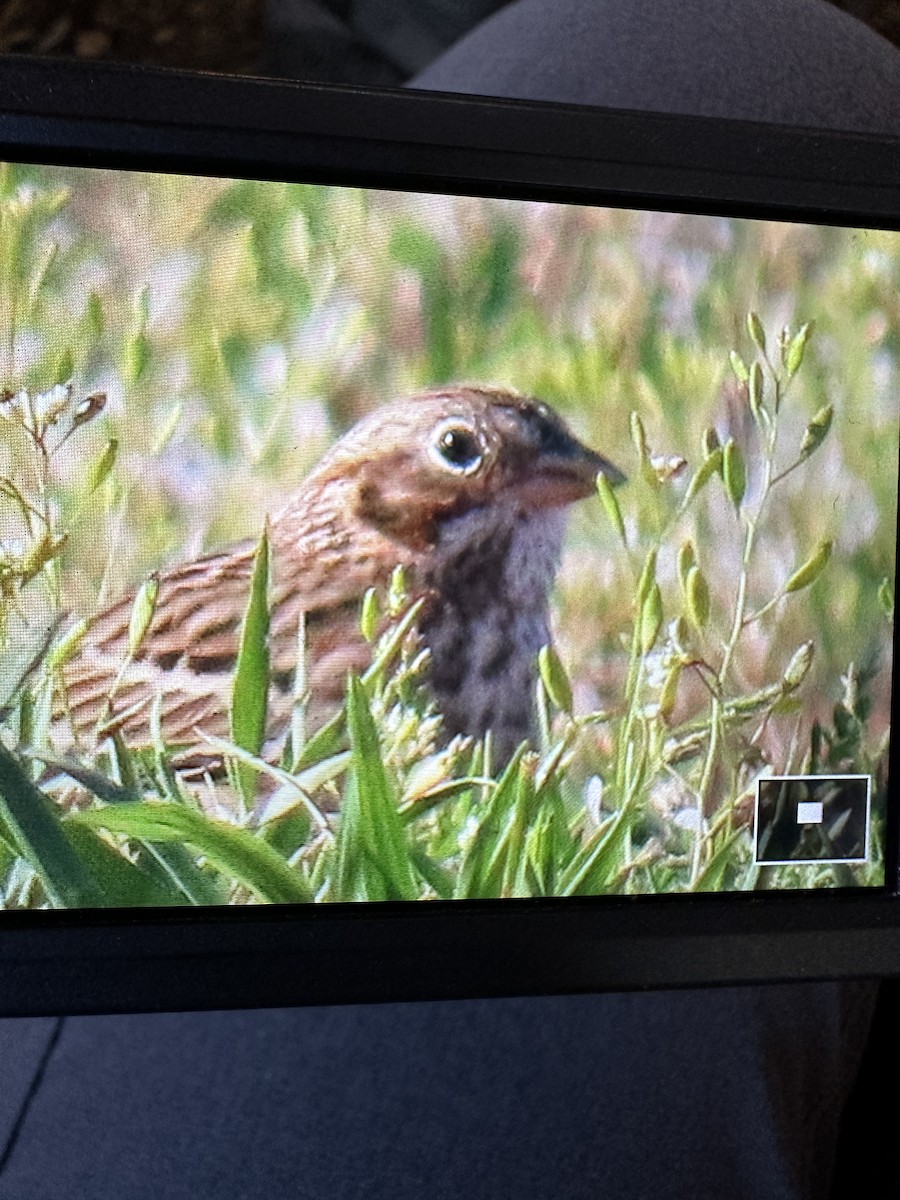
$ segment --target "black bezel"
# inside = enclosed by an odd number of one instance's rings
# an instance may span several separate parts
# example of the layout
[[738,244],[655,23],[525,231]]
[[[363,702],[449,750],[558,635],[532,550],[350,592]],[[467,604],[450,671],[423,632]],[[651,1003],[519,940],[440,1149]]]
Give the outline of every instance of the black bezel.
[[[318,180],[370,186],[542,198],[892,228],[900,228],[900,139],[691,118],[408,92],[371,91],[24,59],[5,59],[0,70],[0,156],[14,160],[261,178]],[[255,908],[4,913],[0,919],[0,1014],[179,1009],[305,1003],[356,1002],[900,974],[899,804],[890,804],[885,889],[793,893]]]

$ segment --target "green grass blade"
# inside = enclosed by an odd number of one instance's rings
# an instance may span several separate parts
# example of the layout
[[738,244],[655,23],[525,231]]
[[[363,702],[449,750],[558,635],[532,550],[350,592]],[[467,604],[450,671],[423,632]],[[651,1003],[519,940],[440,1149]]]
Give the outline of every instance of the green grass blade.
[[455,898],[493,898],[501,895],[503,874],[514,820],[513,808],[519,789],[519,770],[527,746],[521,745],[507,765],[481,813],[475,812],[480,818],[477,830],[464,855],[460,867]]
[[70,822],[66,828],[66,834],[99,882],[107,905],[114,907],[157,907],[185,904],[185,895],[159,868],[155,862],[133,862],[90,829]]
[[352,758],[352,764],[344,799],[338,836],[338,890],[342,899],[415,899],[420,891],[416,878],[404,826],[382,759],[378,735],[363,684],[357,677],[351,677],[348,687],[347,712]]
[[151,843],[173,843],[190,845],[224,876],[244,885],[264,903],[307,903],[313,898],[301,874],[291,868],[271,846],[247,831],[213,819],[200,812],[179,804],[146,802],[104,807],[73,816],[70,821],[96,829],[100,828]]
[[5,826],[15,838],[19,851],[38,875],[52,905],[61,908],[97,907],[108,903],[101,887],[68,837],[48,798],[39,790],[9,751],[0,744],[0,810]]
[[[248,602],[243,622],[233,684],[231,712],[231,736],[236,745],[254,755],[259,755],[265,740],[270,663],[268,642],[269,620],[268,590],[269,586],[269,551],[268,532],[264,529],[255,556]],[[236,773],[245,796],[250,799],[255,794],[257,774],[244,764],[237,764]]]

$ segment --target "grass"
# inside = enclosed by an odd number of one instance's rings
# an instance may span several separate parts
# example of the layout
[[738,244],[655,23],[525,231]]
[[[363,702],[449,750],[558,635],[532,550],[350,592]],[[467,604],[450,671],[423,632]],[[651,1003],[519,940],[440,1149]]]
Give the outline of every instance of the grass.
[[[900,247],[897,234],[285,185],[6,166],[0,180],[0,533],[0,905],[16,908],[562,896],[873,884],[880,881],[889,725],[898,441]],[[292,729],[279,763],[265,760],[269,551],[264,519],[339,433],[378,400],[451,379],[480,379],[518,387],[554,403],[583,437],[629,473],[629,484],[574,509],[553,603],[554,644],[540,653],[536,737],[505,765],[494,764],[490,741],[444,743],[422,679],[424,660],[403,578],[361,603],[360,626],[374,649],[371,669],[348,682],[343,710],[321,730],[307,728],[303,672],[297,677]],[[157,570],[248,535],[259,540],[231,699],[230,741],[210,739],[229,767],[225,785],[185,780],[158,728],[150,746],[130,746],[114,735],[71,754],[60,675],[94,613],[135,585],[128,654],[137,654],[153,618]],[[866,866],[753,867],[749,821],[758,778],[800,771],[873,775],[876,855]]]

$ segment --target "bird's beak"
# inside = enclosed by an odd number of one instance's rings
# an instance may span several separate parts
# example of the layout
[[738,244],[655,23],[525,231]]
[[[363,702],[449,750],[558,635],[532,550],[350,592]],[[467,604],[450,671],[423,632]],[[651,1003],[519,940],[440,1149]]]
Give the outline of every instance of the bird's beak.
[[594,494],[598,475],[603,475],[614,486],[624,483],[627,478],[615,465],[568,434],[556,438],[552,448],[541,451],[528,478],[524,479],[518,489],[521,498],[529,508],[544,508],[564,506]]

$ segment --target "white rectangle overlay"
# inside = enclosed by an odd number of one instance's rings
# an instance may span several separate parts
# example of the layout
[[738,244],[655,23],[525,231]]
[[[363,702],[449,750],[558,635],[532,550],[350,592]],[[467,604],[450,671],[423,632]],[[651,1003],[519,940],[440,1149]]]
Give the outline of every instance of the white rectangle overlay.
[[823,803],[820,801],[804,801],[798,803],[797,812],[797,824],[818,824],[822,822],[823,818]]

